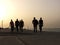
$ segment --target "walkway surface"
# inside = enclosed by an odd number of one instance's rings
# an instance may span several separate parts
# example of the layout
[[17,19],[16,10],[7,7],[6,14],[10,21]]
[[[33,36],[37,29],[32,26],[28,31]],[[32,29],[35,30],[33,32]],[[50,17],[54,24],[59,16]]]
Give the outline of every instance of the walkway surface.
[[0,30],[0,45],[60,45],[60,32],[43,32],[39,33],[41,32],[35,33],[31,31],[24,31],[23,33],[19,32],[13,32],[13,33],[9,31],[11,30],[6,29],[2,30]]

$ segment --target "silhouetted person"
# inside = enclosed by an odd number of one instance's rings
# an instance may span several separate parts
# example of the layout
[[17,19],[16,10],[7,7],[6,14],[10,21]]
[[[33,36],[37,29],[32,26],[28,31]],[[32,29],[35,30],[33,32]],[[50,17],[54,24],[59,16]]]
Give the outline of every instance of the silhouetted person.
[[33,18],[32,23],[34,28],[34,32],[38,32],[37,31],[38,20],[34,17],[34,20]]
[[23,32],[24,22],[23,20],[20,20],[19,25],[19,29],[20,27],[21,32]]
[[12,19],[11,18],[10,24],[11,30],[13,33],[14,27],[14,23]]
[[40,33],[42,31],[43,23],[43,21],[41,17],[39,21],[39,25]]
[[18,18],[15,22],[15,24],[17,32],[18,32],[18,28],[19,24]]

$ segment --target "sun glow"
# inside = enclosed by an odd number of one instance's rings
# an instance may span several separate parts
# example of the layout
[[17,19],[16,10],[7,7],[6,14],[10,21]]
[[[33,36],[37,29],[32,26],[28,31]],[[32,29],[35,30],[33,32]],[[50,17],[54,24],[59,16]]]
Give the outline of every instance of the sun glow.
[[6,6],[2,4],[0,6],[0,20],[1,20],[5,19],[6,13]]

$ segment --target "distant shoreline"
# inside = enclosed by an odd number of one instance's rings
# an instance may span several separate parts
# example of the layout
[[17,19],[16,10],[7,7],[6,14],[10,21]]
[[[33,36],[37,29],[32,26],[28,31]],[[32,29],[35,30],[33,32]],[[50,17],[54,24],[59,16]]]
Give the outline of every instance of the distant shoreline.
[[[48,32],[60,32],[60,28],[43,28],[42,32],[43,31]],[[10,32],[10,28],[2,28],[4,29],[0,28],[0,30],[9,30]],[[33,29],[23,29],[28,31],[30,30],[33,31]],[[16,29],[15,28],[15,30],[16,30]],[[39,31],[39,30],[38,29],[38,31]]]

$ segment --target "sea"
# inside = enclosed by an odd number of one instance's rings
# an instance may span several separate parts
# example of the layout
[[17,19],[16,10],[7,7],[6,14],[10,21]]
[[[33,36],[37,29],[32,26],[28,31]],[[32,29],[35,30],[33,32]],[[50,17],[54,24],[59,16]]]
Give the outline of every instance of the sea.
[[[60,28],[43,28],[42,31],[53,32],[60,32]],[[4,29],[0,29],[0,31],[5,31],[5,32],[7,31],[5,30],[10,31],[10,28],[6,28]],[[23,29],[26,30],[32,30],[33,32],[33,29]],[[36,30],[41,31],[39,29]],[[15,28],[14,30],[16,30]]]
[[[42,31],[53,32],[60,32],[60,28],[43,28]],[[27,29],[30,30],[34,30],[32,29]],[[40,31],[39,28],[38,31]]]
[[43,31],[52,32],[60,32],[60,28],[43,28]]

